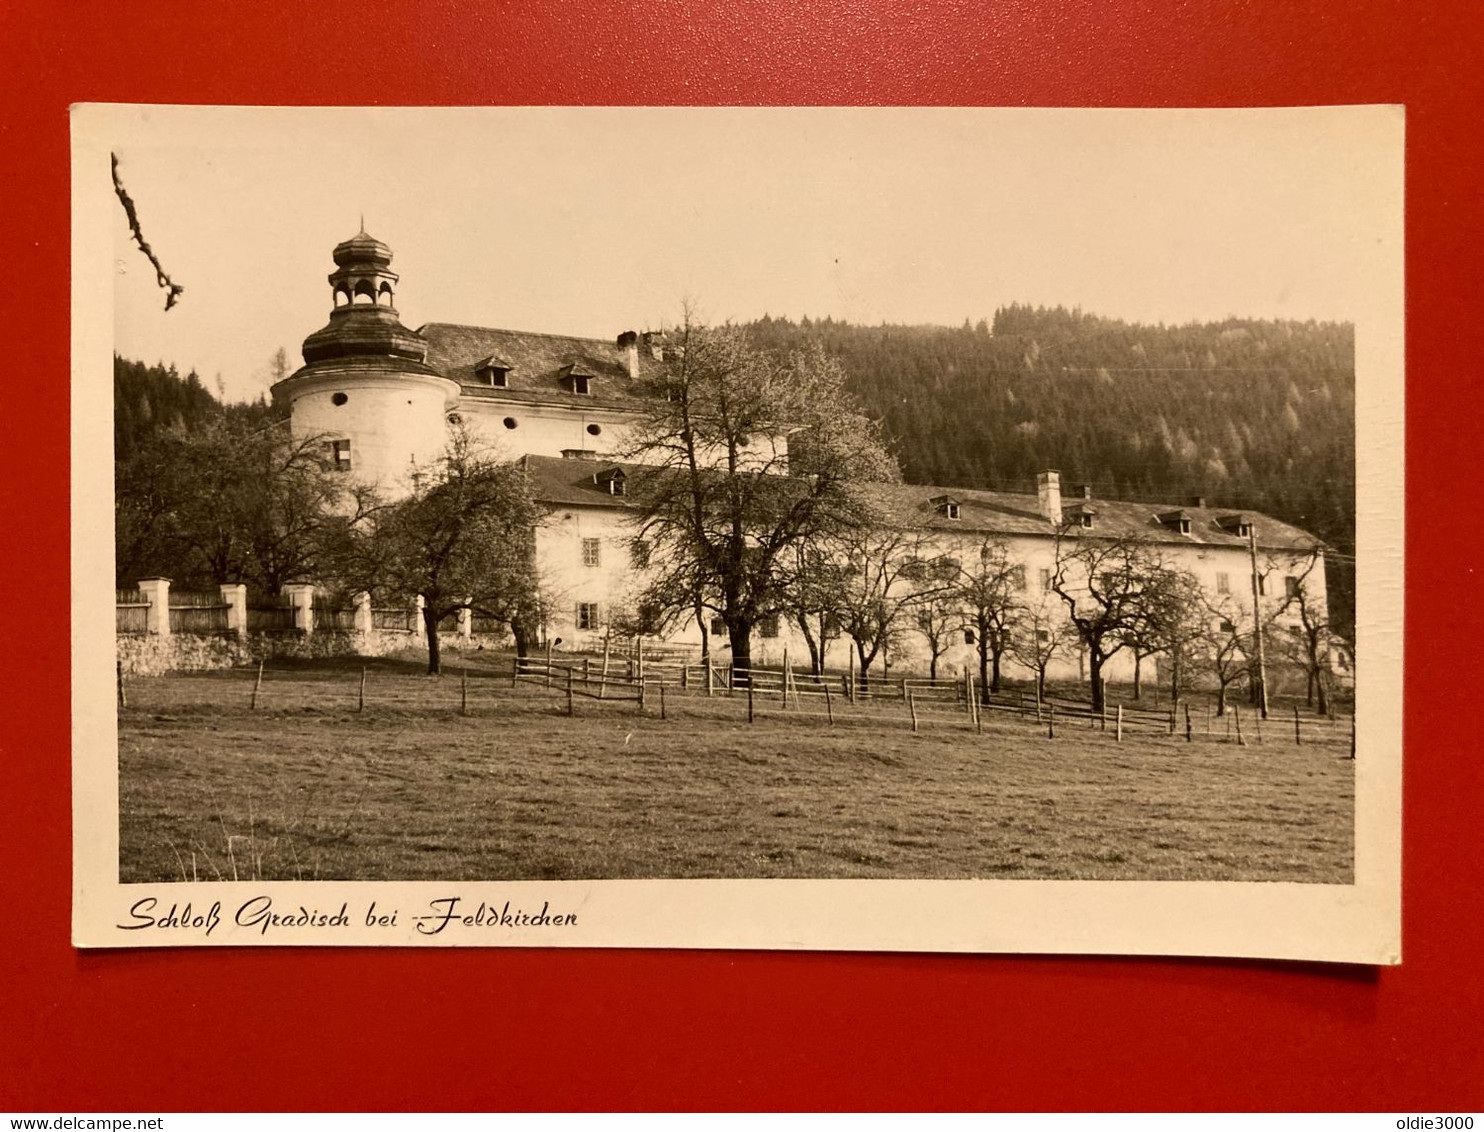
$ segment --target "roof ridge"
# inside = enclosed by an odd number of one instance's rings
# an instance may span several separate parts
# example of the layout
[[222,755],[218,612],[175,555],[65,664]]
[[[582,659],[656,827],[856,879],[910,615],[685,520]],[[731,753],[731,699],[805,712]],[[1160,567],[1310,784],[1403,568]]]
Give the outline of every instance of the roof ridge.
[[435,321],[422,324],[416,332],[421,334],[429,327],[434,326],[521,336],[538,337],[571,341],[599,343],[617,348],[616,342],[605,338],[545,332],[518,330],[514,329]]

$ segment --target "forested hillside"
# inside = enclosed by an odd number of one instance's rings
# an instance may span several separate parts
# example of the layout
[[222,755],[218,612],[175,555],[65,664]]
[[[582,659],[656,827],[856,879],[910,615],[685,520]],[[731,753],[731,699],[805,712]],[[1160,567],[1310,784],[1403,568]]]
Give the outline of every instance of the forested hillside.
[[781,350],[815,339],[843,361],[858,399],[882,422],[908,482],[1031,491],[1038,470],[1059,469],[1065,483],[1091,483],[1102,497],[1180,503],[1198,494],[1214,505],[1256,509],[1306,528],[1335,548],[1328,571],[1335,628],[1348,635],[1353,622],[1355,479],[1353,327],[1347,324],[1238,319],[1180,326],[1145,326],[1069,310],[1009,306],[976,326],[856,326],[831,320],[795,322],[765,318],[748,327],[756,344]]

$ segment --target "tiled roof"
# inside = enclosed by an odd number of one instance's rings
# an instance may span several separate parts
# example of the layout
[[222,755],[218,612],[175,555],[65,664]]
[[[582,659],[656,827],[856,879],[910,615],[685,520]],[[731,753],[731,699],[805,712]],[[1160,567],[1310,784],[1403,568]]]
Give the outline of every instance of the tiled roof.
[[[935,504],[947,489],[930,485],[870,484],[865,490],[888,524],[906,529],[920,528],[985,536],[1002,535],[1054,536],[1055,530],[1038,510],[1037,495],[952,488],[952,498],[959,503],[959,519],[948,519]],[[633,510],[645,475],[655,470],[609,460],[565,459],[557,457],[528,456],[524,459],[537,500],[557,506],[590,505]],[[1190,520],[1190,534],[1184,536],[1159,522],[1158,514],[1171,510],[1170,505],[1101,500],[1090,501],[1069,499],[1066,510],[1096,503],[1095,524],[1087,537],[1136,538],[1161,544],[1243,548],[1248,540],[1220,528],[1216,519],[1232,514],[1231,508],[1180,507]],[[1256,525],[1259,548],[1308,550],[1319,541],[1300,529],[1251,511],[1242,513]],[[624,469],[635,492],[617,499],[593,478],[616,468]]]
[[[430,322],[418,330],[428,343],[426,362],[440,373],[461,383],[465,396],[484,396],[513,401],[558,401],[610,407],[631,407],[640,395],[628,373],[625,351],[613,341]],[[476,380],[475,369],[492,356],[510,367],[505,387],[493,388]],[[578,394],[563,386],[561,377],[573,373],[590,375],[590,394]],[[639,352],[641,377],[650,373],[656,364],[641,346]]]

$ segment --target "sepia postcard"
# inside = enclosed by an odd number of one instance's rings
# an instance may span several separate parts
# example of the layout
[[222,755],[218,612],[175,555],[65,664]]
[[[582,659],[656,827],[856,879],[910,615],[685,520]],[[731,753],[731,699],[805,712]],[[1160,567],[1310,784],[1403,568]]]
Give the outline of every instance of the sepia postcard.
[[1392,106],[1185,110],[598,108],[365,109],[83,105],[73,108],[73,940],[78,947],[306,945],[761,948],[1266,957],[1371,964],[1400,963],[1403,497],[1403,109]]

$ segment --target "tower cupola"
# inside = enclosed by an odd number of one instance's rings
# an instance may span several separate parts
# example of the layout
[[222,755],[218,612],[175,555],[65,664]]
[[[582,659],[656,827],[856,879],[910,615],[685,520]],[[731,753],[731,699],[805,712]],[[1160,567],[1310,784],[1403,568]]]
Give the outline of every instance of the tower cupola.
[[409,362],[413,372],[433,372],[424,365],[428,345],[423,337],[401,325],[393,303],[398,276],[390,270],[392,249],[363,230],[335,247],[332,254],[337,269],[328,276],[333,302],[329,324],[305,339],[302,352],[307,366],[351,358],[372,358],[400,364],[394,368],[407,368]]

